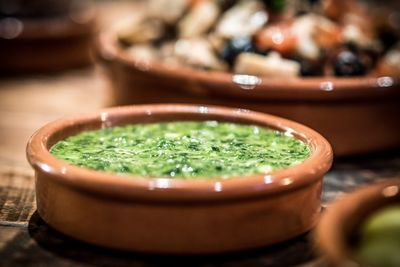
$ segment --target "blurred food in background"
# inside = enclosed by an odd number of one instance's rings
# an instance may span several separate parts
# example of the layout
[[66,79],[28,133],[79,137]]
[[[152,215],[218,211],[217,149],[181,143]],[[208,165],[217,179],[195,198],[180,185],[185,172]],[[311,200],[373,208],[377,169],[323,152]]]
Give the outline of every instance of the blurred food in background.
[[70,10],[71,0],[0,0],[0,12],[2,16],[30,17],[39,17],[61,15],[65,14]]
[[125,19],[118,22],[115,26],[120,44],[134,58],[151,62],[156,61],[171,65],[188,66],[199,69],[214,71],[226,71],[271,77],[339,76],[386,75],[400,76],[400,12],[372,1],[334,0],[215,0],[148,0],[146,11],[135,13]]
[[0,68],[1,74],[35,72],[57,71],[72,67],[86,65],[90,63],[90,49],[96,29],[94,4],[90,1],[84,0],[0,0],[0,49],[2,52],[0,54]]

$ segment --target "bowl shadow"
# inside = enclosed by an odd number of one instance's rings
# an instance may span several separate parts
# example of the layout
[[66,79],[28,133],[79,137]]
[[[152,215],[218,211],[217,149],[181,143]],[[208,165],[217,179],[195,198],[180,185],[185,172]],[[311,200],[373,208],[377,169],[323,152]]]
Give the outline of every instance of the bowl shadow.
[[211,267],[215,266],[222,267],[245,267],[249,266],[258,267],[298,266],[316,260],[316,256],[310,235],[310,232],[285,242],[276,245],[253,250],[240,252],[208,255],[167,255],[147,254],[114,250],[85,243],[71,238],[59,232],[47,224],[40,216],[36,210],[29,220],[28,228],[29,236],[43,249],[51,253],[53,256],[58,257],[90,266],[99,266],[103,267],[110,266],[117,267],[132,266],[137,267],[170,266],[179,267],[183,266],[200,267]]

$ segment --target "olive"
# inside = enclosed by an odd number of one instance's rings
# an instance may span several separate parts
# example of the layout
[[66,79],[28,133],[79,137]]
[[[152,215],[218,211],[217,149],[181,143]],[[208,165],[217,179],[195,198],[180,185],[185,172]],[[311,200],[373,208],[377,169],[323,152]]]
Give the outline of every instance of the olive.
[[237,56],[241,53],[246,52],[253,53],[257,53],[261,54],[261,51],[258,50],[252,41],[252,37],[236,37],[227,42],[223,47],[220,53],[220,58],[222,59],[232,66],[234,63]]
[[366,72],[366,67],[363,63],[362,59],[360,57],[356,52],[352,51],[349,49],[342,49],[337,55],[334,59],[333,62],[333,66],[334,72],[336,76],[355,76],[364,75]]
[[379,52],[376,51],[372,49],[366,48],[361,48],[356,45],[357,44],[351,43],[347,43],[343,45],[344,48],[349,50],[358,56],[359,59],[362,63],[366,70],[374,68],[380,56]]
[[400,248],[400,204],[394,204],[394,205],[383,208],[379,210],[366,219],[364,223],[361,226],[361,237],[357,249],[358,258],[368,266],[396,267],[400,266],[400,258],[398,252]]
[[301,76],[319,76],[324,75],[324,62],[321,60],[313,61],[305,59],[300,59],[299,62],[301,67],[300,70]]

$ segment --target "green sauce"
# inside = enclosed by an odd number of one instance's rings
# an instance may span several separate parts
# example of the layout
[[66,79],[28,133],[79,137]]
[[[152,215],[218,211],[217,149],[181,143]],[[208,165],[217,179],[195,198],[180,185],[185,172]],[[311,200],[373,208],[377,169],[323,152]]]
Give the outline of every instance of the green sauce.
[[149,177],[175,177],[191,179],[209,177],[221,177],[226,178],[234,176],[267,173],[277,169],[283,169],[298,164],[308,158],[310,154],[310,148],[303,142],[281,132],[258,126],[212,121],[199,122],[191,121],[180,121],[164,123],[138,124],[113,127],[91,131],[87,131],[58,142],[51,149],[51,153],[58,158],[66,161],[71,164],[95,170]]

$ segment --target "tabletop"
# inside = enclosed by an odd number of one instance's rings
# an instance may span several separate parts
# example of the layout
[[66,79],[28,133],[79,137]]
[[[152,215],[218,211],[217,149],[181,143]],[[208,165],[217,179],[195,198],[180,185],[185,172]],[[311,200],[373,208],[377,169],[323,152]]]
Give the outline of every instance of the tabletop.
[[[95,67],[86,68],[45,75],[36,75],[2,78],[0,82],[0,266],[135,266],[139,267],[156,266],[194,266],[205,267],[224,266],[228,267],[241,266],[292,266],[313,267],[324,266],[323,260],[317,254],[312,244],[312,233],[308,233],[289,241],[273,246],[232,254],[192,256],[169,256],[137,254],[106,249],[76,241],[54,230],[41,219],[36,210],[33,172],[25,159],[25,147],[30,135],[37,129],[47,123],[58,118],[71,115],[91,112],[111,105],[111,87],[101,71]],[[400,150],[393,150],[376,154],[347,158],[336,159],[331,170],[324,178],[323,202],[328,210],[330,203],[344,193],[379,180],[400,177]],[[105,4],[102,8],[113,11]]]
[[[62,235],[47,225],[35,211],[34,176],[25,158],[25,145],[30,135],[37,129],[46,123],[58,118],[74,114],[91,112],[110,105],[110,87],[100,71],[90,67],[89,68],[48,75],[11,78],[0,80],[0,260],[0,266],[203,266],[307,266],[312,267],[323,266],[323,262],[314,251],[309,233],[276,246],[241,253],[198,257],[170,257],[155,255],[145,255],[108,250],[79,242]],[[360,186],[380,180],[400,176],[400,151],[394,150],[378,154],[349,158],[336,159],[331,171],[327,174],[324,181],[323,202],[329,209],[329,203],[342,194]]]

